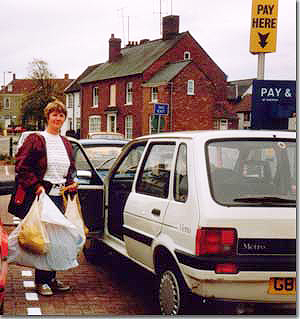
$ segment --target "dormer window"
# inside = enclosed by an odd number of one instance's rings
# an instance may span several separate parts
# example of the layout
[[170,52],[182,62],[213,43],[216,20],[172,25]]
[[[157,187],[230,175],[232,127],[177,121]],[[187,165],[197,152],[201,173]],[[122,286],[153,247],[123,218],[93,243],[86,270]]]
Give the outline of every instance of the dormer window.
[[8,87],[8,92],[12,92],[13,91],[13,87],[12,84],[9,84]]
[[184,54],[184,60],[190,60],[191,56],[190,52],[189,51],[185,51]]

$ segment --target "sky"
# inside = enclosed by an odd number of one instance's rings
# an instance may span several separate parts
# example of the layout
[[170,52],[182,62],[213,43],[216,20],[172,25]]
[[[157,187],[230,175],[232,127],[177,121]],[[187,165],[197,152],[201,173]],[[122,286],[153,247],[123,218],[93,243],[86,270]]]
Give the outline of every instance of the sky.
[[[180,16],[179,32],[189,31],[192,36],[228,77],[228,81],[253,78],[257,77],[258,56],[249,52],[252,0],[95,0],[87,0],[83,1],[73,0],[0,0],[0,85],[7,84],[12,78],[14,72],[19,79],[29,77],[29,64],[38,58],[48,63],[48,69],[58,78],[63,78],[66,73],[70,78],[75,79],[90,65],[106,62],[108,58],[108,42],[112,33],[116,37],[122,39],[122,48],[130,41],[139,41],[146,38],[152,40],[161,38],[161,30],[160,21],[161,17],[172,14]],[[278,0],[278,16],[276,52],[265,54],[264,79],[269,80],[296,80],[296,17],[299,3],[295,0]]]

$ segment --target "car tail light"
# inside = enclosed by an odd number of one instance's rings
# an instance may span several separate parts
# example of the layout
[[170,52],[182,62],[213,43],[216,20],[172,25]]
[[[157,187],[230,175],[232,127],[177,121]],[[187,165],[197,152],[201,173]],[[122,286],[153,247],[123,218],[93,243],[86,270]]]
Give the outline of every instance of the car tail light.
[[228,256],[231,255],[235,255],[236,253],[237,234],[235,229],[225,228],[202,228],[197,230],[196,239],[196,255],[224,255]]
[[225,273],[236,274],[238,271],[237,265],[233,263],[224,263],[220,264],[217,264],[215,267],[215,272],[218,273]]

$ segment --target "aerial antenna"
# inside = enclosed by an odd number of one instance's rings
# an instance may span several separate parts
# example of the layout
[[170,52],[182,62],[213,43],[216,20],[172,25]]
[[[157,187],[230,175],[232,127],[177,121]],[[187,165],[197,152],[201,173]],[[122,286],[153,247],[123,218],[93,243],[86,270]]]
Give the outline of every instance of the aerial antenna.
[[124,9],[127,7],[123,7],[119,9],[116,11],[121,11],[122,25],[122,35],[123,33],[122,39],[125,47],[125,24]]
[[160,33],[162,36],[162,16],[163,14],[167,14],[167,12],[163,12],[162,9],[162,0],[159,0],[159,12],[152,12],[155,14],[159,13],[160,19]]

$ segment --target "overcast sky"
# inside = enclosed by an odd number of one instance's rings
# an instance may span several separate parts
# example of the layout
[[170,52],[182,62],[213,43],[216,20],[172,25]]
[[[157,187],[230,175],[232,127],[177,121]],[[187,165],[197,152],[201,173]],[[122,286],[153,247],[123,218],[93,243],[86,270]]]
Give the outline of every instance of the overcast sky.
[[[29,70],[28,65],[35,59],[41,59],[47,62],[50,70],[56,77],[62,78],[66,72],[72,78],[76,78],[84,71],[87,66],[108,61],[108,42],[112,33],[117,37],[122,39],[122,48],[130,41],[139,41],[146,38],[152,40],[161,38],[160,29],[160,17],[172,14],[180,16],[179,32],[188,31],[228,77],[228,80],[237,80],[257,77],[257,56],[249,52],[250,29],[252,0],[95,0],[88,0],[84,1],[70,0],[0,0],[0,83],[3,84],[5,71],[5,80],[6,84],[11,80],[12,76],[8,71],[15,73],[17,78],[27,78]],[[279,0],[276,52],[265,54],[265,80],[296,80],[296,0]]]

